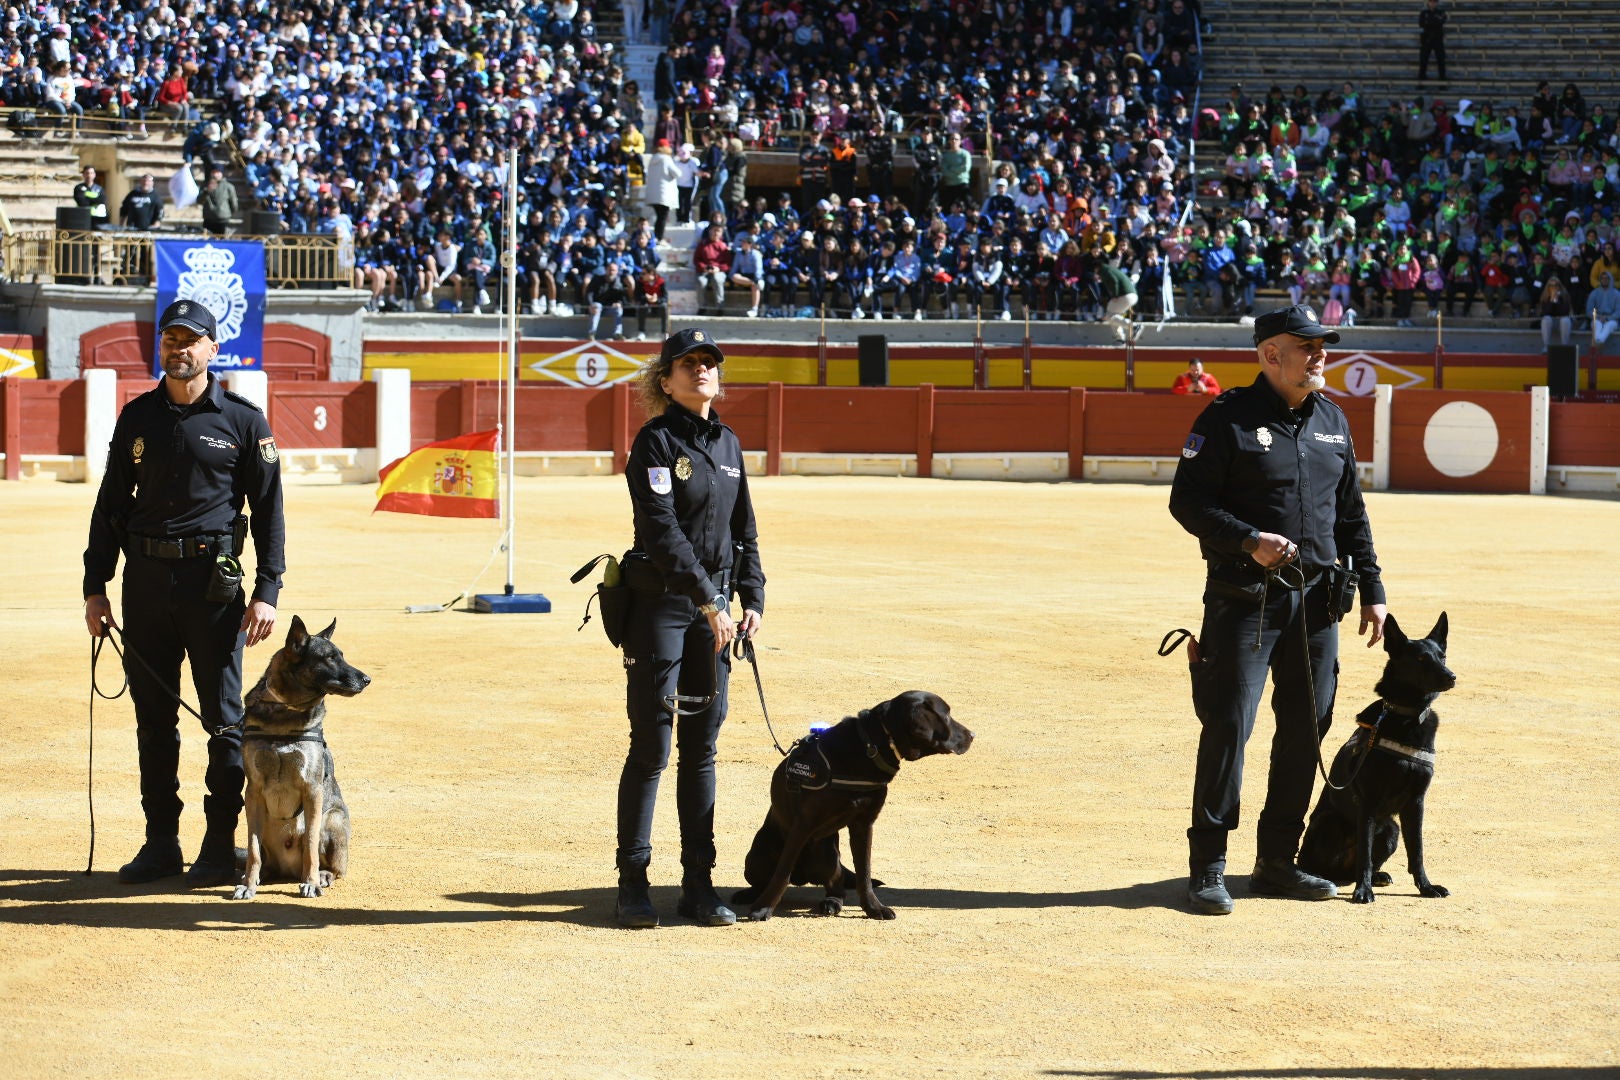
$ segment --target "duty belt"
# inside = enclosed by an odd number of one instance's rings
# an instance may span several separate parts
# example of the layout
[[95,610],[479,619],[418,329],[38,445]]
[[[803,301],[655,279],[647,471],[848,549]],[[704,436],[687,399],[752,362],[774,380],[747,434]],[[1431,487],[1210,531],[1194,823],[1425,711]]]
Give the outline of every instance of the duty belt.
[[183,559],[208,556],[216,543],[229,534],[204,534],[199,536],[176,538],[162,538],[138,536],[132,538],[136,548],[144,556],[160,559]]

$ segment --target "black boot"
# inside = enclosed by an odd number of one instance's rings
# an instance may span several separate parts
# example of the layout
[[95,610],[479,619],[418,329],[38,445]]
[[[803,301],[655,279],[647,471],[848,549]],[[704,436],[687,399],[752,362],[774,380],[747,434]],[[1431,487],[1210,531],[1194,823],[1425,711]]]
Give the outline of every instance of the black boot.
[[626,928],[653,928],[659,925],[658,915],[649,897],[649,886],[646,867],[622,867],[619,872],[618,890],[615,908],[615,918],[620,926]]
[[1292,858],[1262,858],[1257,859],[1250,883],[1250,891],[1258,895],[1307,900],[1333,899],[1337,894],[1336,886],[1331,882],[1307,873],[1297,867]]
[[1214,863],[1193,870],[1190,880],[1188,897],[1191,908],[1196,914],[1219,915],[1230,914],[1233,909],[1233,903],[1224,881],[1224,863]]
[[725,906],[712,884],[710,870],[704,869],[686,869],[683,875],[681,896],[677,906],[678,913],[703,925],[716,926],[733,925],[736,921],[736,914]]
[[134,858],[118,870],[119,881],[126,884],[143,884],[180,874],[183,869],[183,857],[178,836],[169,835],[161,837],[150,836]]
[[238,878],[237,850],[234,844],[234,827],[227,833],[223,826],[206,828],[199,853],[186,874],[187,886],[193,888],[212,887],[229,883]]

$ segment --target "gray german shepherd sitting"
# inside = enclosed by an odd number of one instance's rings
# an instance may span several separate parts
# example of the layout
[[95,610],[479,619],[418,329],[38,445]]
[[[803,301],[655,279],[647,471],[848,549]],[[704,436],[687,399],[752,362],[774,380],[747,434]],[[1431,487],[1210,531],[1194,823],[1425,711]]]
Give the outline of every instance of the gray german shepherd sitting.
[[346,662],[341,651],[331,642],[336,620],[318,635],[310,635],[300,618],[294,615],[285,644],[272,658],[266,673],[244,698],[243,760],[246,777],[245,804],[248,832],[248,853],[243,881],[234,891],[235,900],[253,899],[261,880],[298,882],[300,897],[315,897],[346,873],[350,835],[350,817],[335,777],[334,758],[324,739],[325,698],[329,693],[351,698],[369,686],[370,677]]

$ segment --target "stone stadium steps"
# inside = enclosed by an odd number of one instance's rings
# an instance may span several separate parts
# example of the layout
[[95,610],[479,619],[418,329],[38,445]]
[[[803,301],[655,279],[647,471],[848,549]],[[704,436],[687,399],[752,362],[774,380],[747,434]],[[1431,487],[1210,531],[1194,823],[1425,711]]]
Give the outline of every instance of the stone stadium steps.
[[21,140],[9,137],[0,141],[0,201],[13,230],[20,231],[54,228],[56,207],[72,205],[72,189],[80,180],[80,160],[71,143],[65,140]]
[[1419,50],[1416,0],[1325,0],[1305,6],[1283,0],[1206,0],[1204,11],[1216,29],[1205,45],[1203,95],[1206,105],[1222,100],[1232,83],[1242,83],[1251,96],[1276,83],[1288,91],[1301,82],[1314,94],[1349,79],[1361,90],[1363,107],[1381,111],[1390,100],[1440,97],[1453,105],[1460,96],[1499,107],[1526,104],[1543,78],[1551,82],[1556,94],[1566,82],[1575,82],[1589,102],[1611,107],[1620,93],[1620,71],[1607,52],[1615,27],[1614,5],[1596,0],[1528,0],[1522,3],[1448,5],[1447,82],[1439,83],[1432,65],[1428,82],[1416,80]]

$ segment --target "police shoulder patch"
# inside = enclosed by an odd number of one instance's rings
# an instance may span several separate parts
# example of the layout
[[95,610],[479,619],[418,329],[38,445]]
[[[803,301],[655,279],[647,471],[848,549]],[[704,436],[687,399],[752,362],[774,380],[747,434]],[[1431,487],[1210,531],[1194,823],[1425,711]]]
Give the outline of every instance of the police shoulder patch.
[[649,485],[654,493],[664,495],[670,494],[673,490],[670,469],[663,467],[649,467],[648,472]]
[[260,456],[264,462],[272,464],[278,460],[279,455],[273,436],[259,440],[258,444]]
[[1205,441],[1204,436],[1192,432],[1188,438],[1181,452],[1183,457],[1187,459],[1195,458],[1201,450]]

